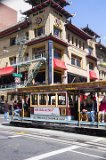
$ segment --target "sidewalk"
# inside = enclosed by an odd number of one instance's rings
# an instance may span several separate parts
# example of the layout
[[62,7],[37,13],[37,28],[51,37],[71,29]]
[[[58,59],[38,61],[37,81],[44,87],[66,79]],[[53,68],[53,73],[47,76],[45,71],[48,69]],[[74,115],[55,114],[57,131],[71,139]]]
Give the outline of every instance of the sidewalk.
[[4,119],[4,115],[2,114],[0,114],[0,124],[5,125],[10,125],[10,120],[6,120]]

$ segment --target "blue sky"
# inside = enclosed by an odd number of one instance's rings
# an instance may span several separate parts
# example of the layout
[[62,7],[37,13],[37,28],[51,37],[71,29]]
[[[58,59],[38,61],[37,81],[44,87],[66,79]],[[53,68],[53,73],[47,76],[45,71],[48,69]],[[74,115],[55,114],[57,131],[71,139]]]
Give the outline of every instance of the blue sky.
[[99,35],[101,36],[102,43],[105,45],[106,45],[106,0],[72,0],[72,4],[70,6],[66,7],[67,10],[72,13],[76,13],[76,16],[72,18],[72,23],[76,25],[77,27],[81,28],[87,26],[87,23],[91,29]]

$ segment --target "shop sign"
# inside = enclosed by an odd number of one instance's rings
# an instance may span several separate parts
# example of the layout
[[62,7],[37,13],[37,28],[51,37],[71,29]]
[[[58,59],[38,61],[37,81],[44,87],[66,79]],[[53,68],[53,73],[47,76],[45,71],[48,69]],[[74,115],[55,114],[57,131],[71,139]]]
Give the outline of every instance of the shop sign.
[[54,115],[59,116],[60,114],[59,108],[55,107],[56,108],[46,108],[48,107],[42,108],[44,107],[40,108],[42,107],[38,108],[34,107],[34,114],[39,115]]

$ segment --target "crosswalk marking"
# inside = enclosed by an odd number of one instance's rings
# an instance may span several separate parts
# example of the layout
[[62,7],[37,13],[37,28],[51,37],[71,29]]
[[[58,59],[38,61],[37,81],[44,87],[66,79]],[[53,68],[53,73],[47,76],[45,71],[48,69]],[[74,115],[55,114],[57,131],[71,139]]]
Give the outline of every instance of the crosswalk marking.
[[56,155],[69,151],[75,149],[79,148],[80,147],[75,145],[73,146],[64,148],[54,151],[47,153],[45,153],[41,155],[33,157],[26,159],[24,160],[39,160],[50,157]]

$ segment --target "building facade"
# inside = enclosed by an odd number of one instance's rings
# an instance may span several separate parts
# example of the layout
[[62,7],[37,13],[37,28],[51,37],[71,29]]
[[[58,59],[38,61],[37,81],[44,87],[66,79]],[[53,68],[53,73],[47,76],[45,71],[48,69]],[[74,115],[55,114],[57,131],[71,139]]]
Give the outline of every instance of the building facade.
[[17,12],[13,9],[9,7],[4,4],[0,3],[0,30],[6,29],[6,28],[11,26],[17,22]]
[[[43,1],[38,0],[35,4],[35,2],[31,3],[33,7],[29,10],[23,13],[23,14],[27,16],[24,21],[20,22],[13,26],[5,30],[0,32],[0,78],[1,94],[2,94],[8,90],[16,88],[16,85],[19,86],[35,85],[44,84],[67,83],[84,82],[94,81],[100,79],[99,76],[100,73],[98,69],[97,62],[98,61],[96,53],[96,49],[98,46],[96,41],[95,41],[93,36],[88,33],[83,29],[80,29],[71,23],[69,19],[73,17],[73,15],[65,10],[64,7],[69,4],[65,1],[61,0],[41,0]],[[18,75],[16,74],[21,75],[21,78],[16,76]],[[32,1],[26,1],[30,3]]]

